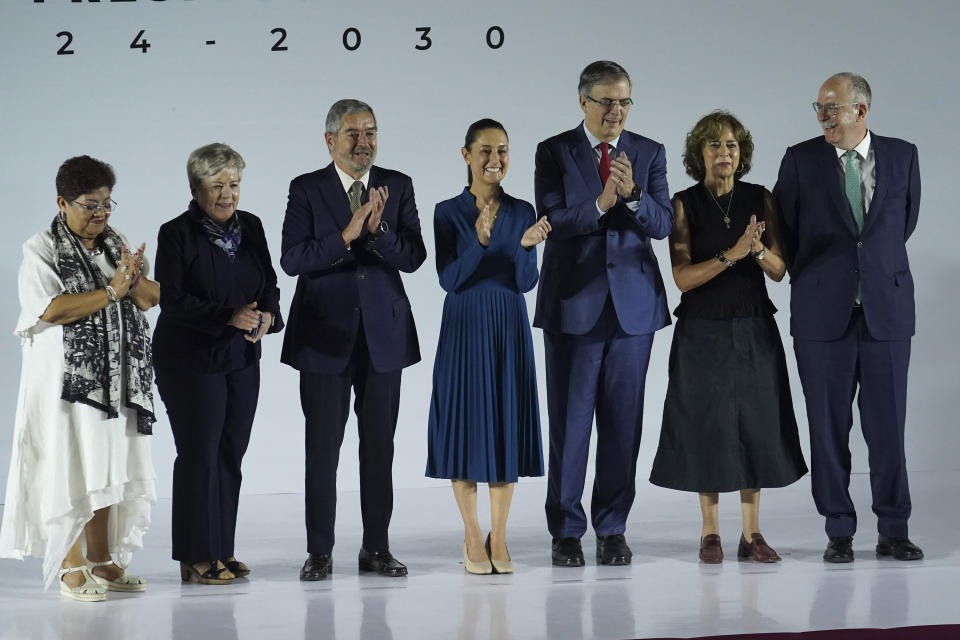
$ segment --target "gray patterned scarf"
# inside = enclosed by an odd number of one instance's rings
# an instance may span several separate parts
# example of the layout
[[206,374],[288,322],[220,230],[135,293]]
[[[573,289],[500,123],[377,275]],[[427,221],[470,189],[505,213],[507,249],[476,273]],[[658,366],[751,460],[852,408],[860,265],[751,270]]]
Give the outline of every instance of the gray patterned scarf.
[[[151,434],[154,421],[152,385],[153,378],[151,344],[149,338],[149,326],[142,312],[128,296],[119,301],[76,321],[63,325],[63,337],[65,366],[61,398],[66,401],[83,403],[105,411],[108,418],[118,418],[121,403],[137,411],[137,431],[142,434]],[[54,218],[51,227],[56,249],[56,266],[68,294],[82,293],[105,287],[109,281],[98,266],[91,262],[85,249],[67,226],[62,213]],[[119,264],[123,244],[117,233],[107,225],[98,240],[114,265]],[[121,390],[121,366],[125,374],[126,389]],[[123,345],[119,344],[122,321]]]

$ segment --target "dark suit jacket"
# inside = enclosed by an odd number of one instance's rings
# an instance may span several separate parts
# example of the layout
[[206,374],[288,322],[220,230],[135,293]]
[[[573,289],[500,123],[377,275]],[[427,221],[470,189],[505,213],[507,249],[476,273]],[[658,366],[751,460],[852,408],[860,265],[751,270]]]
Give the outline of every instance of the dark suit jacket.
[[349,362],[361,317],[370,358],[375,369],[381,372],[398,370],[420,361],[418,338],[410,306],[399,273],[416,271],[426,258],[411,178],[402,173],[374,166],[370,170],[368,187],[388,186],[389,194],[382,216],[390,229],[377,239],[365,232],[347,250],[341,236],[351,217],[348,199],[332,162],[323,169],[297,177],[291,182],[286,213],[283,225],[281,266],[288,275],[299,277],[291,307],[280,360],[303,372],[331,374],[343,372]]
[[603,189],[591,146],[581,126],[541,142],[537,148],[535,170],[535,193],[538,216],[547,215],[553,229],[545,243],[534,325],[548,331],[580,335],[587,332],[596,324],[609,291],[622,329],[632,335],[650,333],[670,324],[663,281],[649,238],[662,239],[671,234],[673,214],[666,177],[665,151],[661,144],[625,130],[621,135],[617,152],[624,151],[633,165],[633,180],[643,191],[638,211],[633,212],[621,200],[598,220],[596,200]]
[[783,230],[791,282],[791,334],[798,339],[824,341],[838,339],[848,326],[858,281],[866,323],[872,337],[879,340],[899,340],[911,337],[915,329],[914,285],[905,245],[917,222],[920,198],[920,179],[916,146],[903,140],[879,136],[871,132],[876,174],[875,191],[864,220],[863,232],[858,234],[844,190],[835,148],[821,136],[788,148],[783,159],[774,193],[783,219]]
[[[211,243],[202,227],[188,211],[161,226],[158,236],[155,275],[161,289],[160,312],[153,338],[154,362],[159,365],[208,372],[223,371],[228,365],[231,344],[242,340],[253,352],[256,361],[260,358],[261,343],[246,343],[240,330],[227,324],[237,305],[226,303],[232,284],[231,272],[215,267],[215,252],[223,253],[222,249]],[[242,234],[241,249],[251,253],[262,275],[261,286],[256,296],[257,308],[272,313],[275,319],[270,334],[282,330],[284,325],[279,306],[280,295],[261,221],[254,214],[237,210]]]

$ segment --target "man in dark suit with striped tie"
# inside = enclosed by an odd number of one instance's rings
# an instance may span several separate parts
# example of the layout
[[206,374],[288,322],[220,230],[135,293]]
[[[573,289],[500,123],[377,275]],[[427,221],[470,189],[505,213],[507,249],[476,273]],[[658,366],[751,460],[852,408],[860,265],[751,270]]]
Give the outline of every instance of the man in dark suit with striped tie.
[[281,266],[287,274],[298,277],[280,360],[300,371],[300,394],[306,432],[306,516],[308,557],[300,573],[301,580],[323,580],[332,569],[338,460],[353,389],[359,434],[360,499],[364,531],[358,569],[388,576],[406,576],[408,570],[389,551],[388,530],[393,504],[392,477],[393,441],[398,415],[402,369],[421,360],[416,329],[399,272],[414,272],[426,259],[411,179],[402,173],[373,165],[377,147],[377,126],[372,107],[358,100],[340,100],[331,107],[326,120],[325,140],[333,162],[325,167],[292,180],[282,234]]
[[848,442],[853,421],[852,404],[856,393],[862,430],[868,449],[873,508],[878,520],[877,556],[908,560],[922,559],[923,551],[908,539],[908,521],[911,511],[904,446],[908,366],[915,325],[914,286],[905,245],[917,222],[921,190],[916,146],[903,140],[879,136],[866,128],[872,95],[868,82],[859,75],[846,72],[831,76],[821,87],[814,108],[824,135],[790,147],[783,158],[774,194],[781,211],[791,279],[791,332],[805,398],[810,432],[812,493],[818,510],[826,519],[825,528],[829,541],[823,556],[826,562],[850,562],[854,558],[852,542],[858,519],[848,490],[852,463]]

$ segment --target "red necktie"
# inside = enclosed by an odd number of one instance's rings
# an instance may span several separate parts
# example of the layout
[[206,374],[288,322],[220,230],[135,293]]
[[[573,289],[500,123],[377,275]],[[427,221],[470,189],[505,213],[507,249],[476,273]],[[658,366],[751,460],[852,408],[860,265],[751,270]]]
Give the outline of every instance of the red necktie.
[[607,142],[600,142],[597,147],[600,151],[599,168],[599,174],[603,185],[605,185],[609,177],[610,173],[611,163],[608,151],[609,146]]

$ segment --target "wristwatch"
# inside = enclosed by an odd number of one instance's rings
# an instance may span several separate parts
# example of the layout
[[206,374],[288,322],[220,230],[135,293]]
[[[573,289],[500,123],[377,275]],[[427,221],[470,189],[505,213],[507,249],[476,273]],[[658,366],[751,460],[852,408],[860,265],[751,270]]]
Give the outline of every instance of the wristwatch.
[[766,251],[765,246],[763,249],[754,255],[755,259],[758,260],[763,260],[765,257],[765,253]]
[[381,220],[375,231],[371,234],[375,237],[379,237],[385,233],[389,230],[389,226],[385,220]]
[[622,199],[626,203],[635,202],[640,200],[642,194],[642,190],[639,185],[635,184],[635,185],[629,196]]
[[724,252],[721,252],[716,255],[716,259],[727,267],[733,267],[736,263],[736,261],[731,261],[725,257]]

